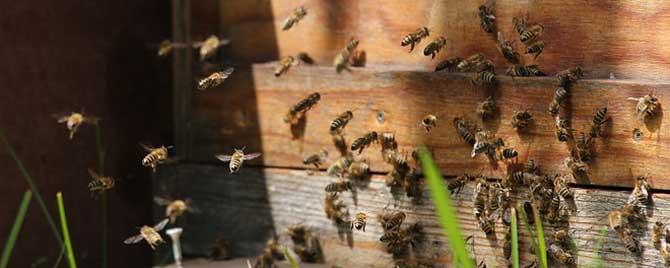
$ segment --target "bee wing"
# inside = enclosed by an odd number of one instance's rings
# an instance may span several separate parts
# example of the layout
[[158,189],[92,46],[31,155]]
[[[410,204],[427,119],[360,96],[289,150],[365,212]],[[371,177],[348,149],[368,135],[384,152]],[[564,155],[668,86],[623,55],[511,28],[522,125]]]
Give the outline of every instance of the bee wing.
[[202,46],[204,42],[200,41],[196,42],[193,42],[192,45],[193,48],[198,48]]
[[84,122],[92,124],[96,124],[98,123],[100,119],[98,117],[90,116],[85,116],[84,118]]
[[89,168],[88,171],[89,174],[91,178],[96,179],[94,180],[99,180],[100,176],[96,172]]
[[249,160],[254,159],[262,155],[260,154],[262,153],[252,153],[250,154],[245,154],[243,158],[245,160]]
[[155,148],[154,148],[143,143],[139,143],[139,144],[142,148],[148,152],[152,152]]
[[166,226],[170,219],[166,218],[164,219],[153,227],[153,229],[157,232],[161,230]]
[[216,158],[223,162],[227,162],[231,160],[232,156],[233,155],[228,155],[218,154],[220,155],[215,155]]
[[294,18],[295,17],[291,16],[286,19],[285,20],[283,24],[282,30],[286,31],[292,27],[294,23]]
[[252,267],[251,263],[249,259],[245,260],[247,261],[248,268],[253,268],[253,265]]
[[172,202],[171,201],[164,198],[159,197],[155,196],[157,197],[153,197],[155,198],[153,199],[156,204],[161,205],[163,206],[168,205]]
[[135,236],[130,237],[125,240],[124,241],[125,244],[132,244],[137,243],[143,239],[142,235],[140,234]]
[[62,123],[67,121],[69,117],[69,114],[67,113],[55,113],[51,115],[53,118],[57,119],[58,123]]
[[193,213],[200,213],[201,211],[198,207],[193,205],[193,203],[191,199],[186,199],[185,201],[187,205],[187,210]]
[[225,78],[226,78],[232,74],[234,70],[234,69],[235,68],[231,67],[226,69],[222,72],[225,76]]

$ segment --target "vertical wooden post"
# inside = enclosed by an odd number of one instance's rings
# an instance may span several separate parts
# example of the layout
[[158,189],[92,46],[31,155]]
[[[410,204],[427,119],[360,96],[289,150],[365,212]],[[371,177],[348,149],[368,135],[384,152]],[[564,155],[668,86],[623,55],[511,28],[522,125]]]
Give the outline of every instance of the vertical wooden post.
[[191,9],[190,0],[172,0],[172,42],[179,44],[184,44],[174,48],[173,61],[173,102],[174,124],[174,137],[177,156],[182,159],[190,157],[191,145],[190,131],[191,125],[191,112],[193,81],[192,66],[191,29]]

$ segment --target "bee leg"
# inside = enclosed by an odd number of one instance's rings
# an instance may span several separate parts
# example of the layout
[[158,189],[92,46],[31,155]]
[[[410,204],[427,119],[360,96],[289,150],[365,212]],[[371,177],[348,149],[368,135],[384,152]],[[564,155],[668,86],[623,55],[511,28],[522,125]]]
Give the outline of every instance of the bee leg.
[[411,43],[410,51],[408,52],[412,52],[415,46],[415,44],[416,43],[412,42]]
[[432,59],[434,59],[436,55],[436,54],[434,51],[432,54]]

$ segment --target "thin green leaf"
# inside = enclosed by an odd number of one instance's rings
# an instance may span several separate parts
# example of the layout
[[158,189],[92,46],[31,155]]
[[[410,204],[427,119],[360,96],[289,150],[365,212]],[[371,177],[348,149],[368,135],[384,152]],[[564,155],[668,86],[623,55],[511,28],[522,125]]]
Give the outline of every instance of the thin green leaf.
[[516,210],[515,208],[511,208],[511,249],[512,267],[515,268],[519,268],[519,247],[518,240],[517,219]]
[[431,193],[432,199],[435,204],[436,209],[444,235],[449,239],[449,243],[454,257],[460,263],[459,267],[468,268],[474,268],[475,264],[468,254],[465,242],[457,220],[456,214],[451,201],[449,193],[446,190],[447,188],[439,171],[432,159],[426,148],[422,146],[419,149],[419,155],[428,184],[428,187]]
[[60,219],[62,230],[64,237],[64,242],[66,250],[66,253],[69,265],[70,268],[75,268],[77,267],[75,259],[72,245],[70,237],[69,230],[67,223],[66,214],[63,200],[61,191],[56,194],[59,211]]
[[299,264],[298,263],[288,251],[288,248],[284,247],[283,253],[285,257],[289,262],[291,268],[299,268]]
[[602,247],[604,240],[604,239],[607,235],[608,229],[607,227],[602,227],[599,233],[599,237],[596,243],[595,247],[596,253],[595,251],[595,256],[590,265],[588,266],[591,268],[602,268],[603,266],[603,262],[601,254]]
[[20,204],[18,213],[16,217],[8,238],[2,253],[2,257],[0,259],[0,268],[6,268],[9,262],[10,257],[12,253],[13,249],[21,228],[23,222],[28,208],[32,197],[32,194],[30,190],[27,190],[24,194],[23,198]]
[[530,239],[531,243],[531,246],[536,249],[537,249],[537,244],[535,239],[535,235],[531,228],[530,223],[529,225],[528,217],[525,212],[523,208],[524,207],[519,207],[517,210],[518,215],[520,216],[522,220],[527,231],[532,239]]
[[546,246],[546,242],[544,234],[541,220],[538,209],[535,204],[532,204],[535,224],[536,228],[537,246],[538,244],[537,250],[539,251],[540,263],[542,268],[548,268],[547,255]]
[[20,171],[27,182],[39,205],[42,211],[45,216],[47,221],[51,228],[56,239],[61,247],[63,247],[63,241],[54,220],[51,216],[45,203],[35,183],[31,176],[27,171],[22,162],[21,162],[13,148],[2,131],[0,129],[0,139],[5,146],[8,152],[12,158],[16,163]]

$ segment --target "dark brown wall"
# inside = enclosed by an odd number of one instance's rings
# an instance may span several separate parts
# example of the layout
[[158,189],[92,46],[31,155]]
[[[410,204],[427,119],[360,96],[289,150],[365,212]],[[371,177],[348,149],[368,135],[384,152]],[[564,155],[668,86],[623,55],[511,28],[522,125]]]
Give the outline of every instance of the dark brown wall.
[[[124,180],[109,196],[109,267],[149,267],[151,258],[147,245],[126,246],[122,242],[127,236],[136,232],[136,227],[151,222],[150,174],[140,166],[141,152],[136,143],[143,141],[158,144],[171,142],[171,104],[169,76],[170,61],[157,59],[151,45],[170,35],[170,1],[117,1],[4,1],[0,3],[0,93],[0,125],[35,179],[54,219],[58,220],[55,199],[56,192],[63,191],[76,256],[80,267],[100,267],[101,216],[99,202],[90,197],[86,186],[89,180],[85,168],[96,166],[95,130],[91,127],[84,127],[72,142],[68,140],[67,131],[51,117],[51,113],[85,110],[102,118],[107,156],[106,171]],[[51,267],[60,249],[34,198],[8,267],[30,267],[31,263],[43,257],[48,261],[40,267]],[[10,229],[22,195],[28,186],[4,148],[0,148],[0,242],[4,244]]]

